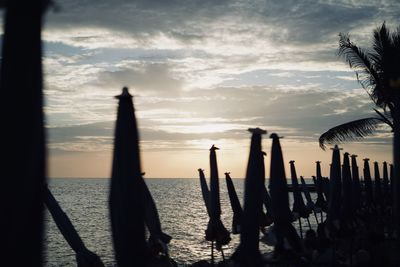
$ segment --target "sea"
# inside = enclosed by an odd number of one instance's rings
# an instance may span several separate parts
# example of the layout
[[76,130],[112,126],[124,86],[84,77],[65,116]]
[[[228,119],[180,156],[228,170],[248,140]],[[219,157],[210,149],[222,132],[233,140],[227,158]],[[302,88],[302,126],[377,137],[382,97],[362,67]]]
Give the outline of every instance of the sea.
[[[170,256],[178,263],[182,265],[190,264],[200,260],[210,260],[211,243],[205,240],[205,230],[207,226],[208,219],[200,188],[199,179],[185,179],[165,178],[161,179],[147,178],[146,182],[156,203],[163,231],[173,237],[169,245]],[[115,266],[112,244],[108,209],[109,179],[80,178],[53,178],[48,181],[50,189],[56,199],[73,224],[88,249],[98,254],[106,266]],[[45,232],[45,266],[76,266],[75,254],[64,239],[47,210],[45,214],[46,227]],[[226,187],[225,179],[220,179],[221,218],[226,228],[230,231],[232,220],[232,212]],[[237,235],[231,235],[232,239],[228,245],[223,247],[225,257],[229,257],[235,250],[241,238]],[[233,179],[239,199],[243,202],[244,179]],[[264,253],[270,252],[273,248],[260,242],[260,250]],[[310,215],[311,227],[315,226],[315,219]],[[222,259],[220,254],[216,252],[216,260]],[[308,230],[304,221],[303,229]],[[297,222],[294,227],[298,228]]]

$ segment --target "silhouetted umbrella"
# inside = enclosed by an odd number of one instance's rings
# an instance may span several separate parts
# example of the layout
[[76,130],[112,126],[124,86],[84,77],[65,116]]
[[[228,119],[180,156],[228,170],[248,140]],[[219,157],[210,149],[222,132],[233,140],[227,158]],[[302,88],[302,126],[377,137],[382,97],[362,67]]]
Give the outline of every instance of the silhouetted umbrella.
[[[263,227],[271,225],[273,223],[273,219],[271,203],[270,197],[264,182],[263,190],[263,203],[266,209],[266,213],[265,215],[262,208],[262,216],[263,222],[261,223],[261,227]],[[265,181],[265,165],[264,158],[267,154],[266,152],[262,152],[263,159],[262,166],[262,176],[264,177],[264,181]]]
[[87,249],[79,235],[68,217],[61,208],[49,189],[45,185],[45,203],[49,211],[52,216],[55,223],[63,236],[67,242],[76,254],[77,264],[78,262],[78,267],[100,267],[104,265],[99,257],[94,253]]
[[276,230],[278,242],[277,246],[283,246],[283,241],[285,237],[293,249],[299,252],[302,251],[302,248],[299,236],[291,223],[292,219],[291,211],[289,207],[288,190],[287,182],[285,172],[283,157],[278,135],[274,133],[269,136],[273,139],[272,143],[271,154],[270,184],[270,190],[272,209],[274,220],[274,226]]
[[366,158],[364,160],[364,166],[363,170],[364,178],[365,191],[366,195],[366,205],[370,208],[374,201],[373,198],[373,189],[371,176],[369,164],[369,160],[370,159]]
[[307,205],[306,203],[306,207],[310,210],[314,210],[315,205],[313,201],[312,200],[311,195],[309,191],[309,189],[305,181],[303,176],[300,176],[301,183],[302,187],[302,190],[306,199]]
[[374,196],[375,204],[379,206],[382,206],[383,204],[382,185],[380,175],[378,162],[374,162],[374,184],[375,194]]
[[390,164],[390,183],[391,199],[391,203],[393,199],[392,200],[393,196],[393,189],[394,183],[393,185],[394,173],[393,164]]
[[242,212],[242,208],[238,198],[237,194],[229,172],[226,172],[225,175],[228,193],[232,210],[233,211],[232,230],[232,234],[236,234],[240,233],[241,225]]
[[202,195],[206,208],[208,215],[210,215],[209,206],[209,201],[210,195],[209,191],[205,177],[204,172],[205,171],[200,168],[197,170],[199,171],[199,175],[201,188]]
[[1,254],[1,261],[4,265],[21,266],[42,266],[43,232],[43,208],[45,175],[45,139],[43,121],[42,66],[42,46],[41,37],[42,17],[47,1],[3,1],[2,6],[6,8],[3,14],[4,29],[2,37],[1,74],[0,85],[2,97],[2,147],[3,161],[1,167],[0,205],[1,215],[0,226],[2,247]]
[[292,183],[293,197],[292,215],[297,218],[294,219],[307,218],[309,217],[310,211],[305,205],[299,186],[297,178],[296,169],[295,170],[294,160],[292,160],[288,163],[290,163],[291,179]]
[[323,192],[325,196],[325,198],[327,202],[327,209],[328,209],[330,197],[330,182],[329,178],[325,177],[324,176],[322,180],[323,188]]
[[152,242],[156,242],[161,244],[164,253],[168,254],[166,244],[168,244],[172,238],[172,237],[162,231],[160,220],[156,205],[152,196],[145,182],[142,177],[143,183],[144,194],[145,200],[145,223],[149,229],[150,235],[150,239]]
[[322,211],[326,212],[327,210],[327,203],[324,197],[323,192],[323,180],[322,176],[321,171],[320,161],[317,161],[316,164],[316,181],[314,182],[316,187],[317,195],[317,199],[315,203],[315,206],[319,208]]
[[353,210],[352,207],[353,207],[352,200],[352,189],[353,185],[352,181],[350,165],[349,153],[345,152],[344,155],[342,170],[342,204],[343,202],[342,209],[342,218],[345,222],[349,222],[349,221],[352,217]]
[[339,149],[337,145],[333,149],[332,162],[330,172],[330,196],[328,210],[327,218],[330,225],[335,225],[336,228],[338,228],[339,218],[340,220],[341,198],[342,185],[341,180],[341,171],[340,156]]
[[132,98],[125,86],[121,95],[117,96],[119,103],[115,132],[113,161],[110,193],[109,198],[109,205],[112,234],[115,254],[118,265],[122,267],[141,266],[145,266],[147,252],[146,245],[144,220],[145,216],[144,191],[144,185],[141,174],[139,147],[139,139]]
[[361,207],[361,187],[359,175],[359,171],[356,159],[357,155],[351,155],[351,161],[352,181],[352,202],[353,210],[356,211]]
[[390,204],[391,201],[389,200],[391,199],[390,195],[389,183],[388,166],[386,161],[384,161],[383,164],[383,193],[385,201],[385,204]]
[[259,237],[260,215],[262,211],[263,195],[263,188],[265,180],[262,174],[262,170],[263,158],[261,146],[261,135],[266,133],[266,131],[258,128],[248,130],[252,133],[249,158],[247,168],[245,181],[244,204],[241,233],[241,239],[238,247],[232,257],[235,261],[240,263],[243,266],[259,266],[262,264],[261,255],[259,249]]
[[213,145],[210,150],[210,188],[209,203],[210,219],[207,227],[206,234],[206,240],[211,241],[216,241],[217,249],[220,249],[222,245],[228,244],[231,239],[229,232],[224,226],[220,218],[221,214],[220,202],[219,187],[219,180],[217,163],[216,154],[215,150],[219,149]]

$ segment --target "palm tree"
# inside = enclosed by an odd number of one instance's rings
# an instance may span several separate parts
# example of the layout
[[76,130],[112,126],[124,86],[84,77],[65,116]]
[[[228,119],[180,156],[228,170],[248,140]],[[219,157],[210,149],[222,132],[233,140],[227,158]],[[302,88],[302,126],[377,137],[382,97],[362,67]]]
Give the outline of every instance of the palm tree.
[[390,32],[384,22],[381,27],[374,30],[372,48],[369,49],[361,48],[350,41],[349,35],[345,34],[339,34],[339,48],[338,55],[343,58],[356,73],[357,80],[365,90],[377,108],[375,109],[376,116],[353,121],[334,127],[321,135],[319,139],[320,147],[325,150],[325,144],[332,144],[356,140],[373,134],[379,126],[385,124],[389,126],[394,134],[393,145],[394,178],[394,203],[395,221],[396,225],[400,225],[400,205],[399,201],[400,187],[400,183],[399,179],[400,175],[400,26],[395,32]]

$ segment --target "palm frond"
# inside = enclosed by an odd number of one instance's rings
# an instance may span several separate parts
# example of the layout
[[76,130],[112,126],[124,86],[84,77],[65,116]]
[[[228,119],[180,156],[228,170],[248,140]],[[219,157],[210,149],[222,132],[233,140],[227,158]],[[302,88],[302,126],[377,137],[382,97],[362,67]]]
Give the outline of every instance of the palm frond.
[[375,104],[378,100],[371,94],[372,88],[380,86],[380,79],[379,75],[374,66],[374,58],[375,54],[371,53],[364,49],[360,48],[351,42],[348,34],[344,34],[340,33],[338,56],[343,57],[350,67],[356,71],[356,75],[357,79],[362,86],[367,92]]
[[380,116],[382,120],[392,128],[392,132],[394,128],[393,121],[391,120],[393,120],[390,114],[391,113],[385,113],[385,112],[383,113],[374,108],[374,111]]
[[353,121],[339,125],[330,129],[324,133],[319,137],[319,144],[322,149],[325,150],[327,144],[334,144],[358,140],[367,136],[372,135],[379,125],[386,123],[383,119],[374,117],[371,117]]

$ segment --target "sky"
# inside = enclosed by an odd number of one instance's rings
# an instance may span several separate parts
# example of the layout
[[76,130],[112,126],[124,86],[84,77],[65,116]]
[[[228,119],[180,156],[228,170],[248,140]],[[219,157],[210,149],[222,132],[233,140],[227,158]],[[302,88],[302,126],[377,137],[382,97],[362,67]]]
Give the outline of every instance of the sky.
[[[45,83],[45,109],[49,157],[49,177],[109,177],[111,172],[114,127],[118,102],[113,96],[120,94],[122,87],[127,86],[132,94],[138,120],[143,171],[151,178],[198,177],[197,168],[203,168],[209,173],[209,148],[214,144],[221,149],[217,152],[220,176],[227,170],[234,177],[244,177],[249,153],[250,135],[248,128],[259,127],[269,131],[263,141],[263,149],[267,152],[266,163],[268,176],[271,144],[269,134],[275,132],[284,137],[281,141],[285,161],[296,160],[297,174],[309,177],[315,173],[315,160],[322,160],[323,175],[327,175],[331,156],[331,150],[322,151],[317,143],[320,134],[334,126],[348,121],[374,115],[373,106],[366,93],[357,82],[354,73],[343,60],[337,57],[339,33],[349,33],[353,41],[360,46],[369,47],[373,30],[385,22],[391,29],[395,29],[400,13],[400,1],[330,0],[323,1],[269,0],[141,0],[136,1],[76,0],[57,1],[57,10],[51,10],[46,14],[43,34]],[[359,155],[359,160],[366,157],[374,161],[391,161],[391,133],[384,127],[374,137],[342,146],[344,151]]]

